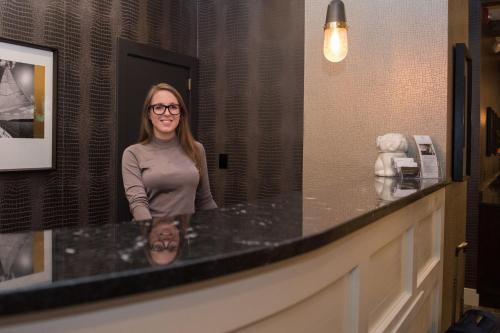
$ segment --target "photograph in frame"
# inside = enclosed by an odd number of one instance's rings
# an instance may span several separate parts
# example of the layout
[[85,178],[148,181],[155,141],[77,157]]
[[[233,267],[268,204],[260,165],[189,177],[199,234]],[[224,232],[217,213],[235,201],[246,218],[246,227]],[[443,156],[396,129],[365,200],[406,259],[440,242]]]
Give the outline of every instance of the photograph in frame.
[[496,156],[500,155],[500,118],[497,113],[492,107],[489,106],[485,109],[487,110],[486,115],[486,156],[492,156],[496,155]]
[[55,154],[54,145],[56,102],[55,104],[57,56],[56,50],[48,48],[0,38],[0,171],[13,171],[54,169]]

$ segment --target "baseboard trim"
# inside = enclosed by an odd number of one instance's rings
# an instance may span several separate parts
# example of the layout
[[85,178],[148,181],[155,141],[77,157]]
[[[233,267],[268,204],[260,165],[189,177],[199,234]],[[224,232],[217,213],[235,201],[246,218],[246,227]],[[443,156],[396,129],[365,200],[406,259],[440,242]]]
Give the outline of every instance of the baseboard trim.
[[464,288],[464,304],[466,305],[475,306],[479,306],[479,296],[477,293],[476,289],[468,288]]

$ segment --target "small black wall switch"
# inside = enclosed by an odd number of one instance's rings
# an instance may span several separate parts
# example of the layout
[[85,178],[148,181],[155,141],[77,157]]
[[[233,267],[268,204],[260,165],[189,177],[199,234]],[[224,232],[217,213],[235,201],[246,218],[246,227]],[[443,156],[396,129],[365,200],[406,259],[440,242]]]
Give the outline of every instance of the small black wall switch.
[[228,154],[219,154],[219,169],[227,169],[228,167]]

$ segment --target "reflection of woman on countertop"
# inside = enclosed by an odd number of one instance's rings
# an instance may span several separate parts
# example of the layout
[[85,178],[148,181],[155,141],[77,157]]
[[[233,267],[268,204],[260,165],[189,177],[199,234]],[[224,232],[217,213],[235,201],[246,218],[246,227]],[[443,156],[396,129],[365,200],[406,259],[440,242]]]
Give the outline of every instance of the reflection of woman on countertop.
[[197,210],[217,208],[210,191],[205,152],[203,146],[194,140],[189,127],[187,110],[184,101],[176,89],[166,83],[160,83],[152,87],[147,95],[142,112],[142,119],[139,143],[130,146],[124,151],[122,161],[122,172],[125,191],[133,218],[137,220],[151,219],[153,217],[171,216],[183,214],[190,214]]
[[169,218],[162,218],[149,221],[138,222],[143,230],[149,246],[145,247],[147,261],[153,266],[161,266],[168,265],[175,261],[179,255],[184,236],[181,236],[181,225],[180,221]]

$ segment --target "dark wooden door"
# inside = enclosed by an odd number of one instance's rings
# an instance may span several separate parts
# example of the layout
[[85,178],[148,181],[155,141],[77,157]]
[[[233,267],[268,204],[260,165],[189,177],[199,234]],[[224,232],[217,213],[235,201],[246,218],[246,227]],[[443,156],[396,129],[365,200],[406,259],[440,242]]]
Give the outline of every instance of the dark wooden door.
[[477,284],[477,291],[479,295],[479,305],[489,307],[500,308],[500,244],[499,240],[500,236],[500,199],[496,198],[497,203],[490,202],[486,203],[482,202],[479,205],[478,251]]
[[124,149],[132,144],[137,143],[139,134],[141,112],[146,94],[152,85],[163,82],[167,83],[175,87],[183,97],[190,112],[190,124],[194,134],[196,134],[197,124],[196,125],[197,113],[196,97],[193,89],[196,77],[197,65],[196,58],[171,52],[166,50],[118,38],[117,93],[117,130],[116,181],[118,221],[131,220],[128,203],[124,193],[123,182],[121,172],[121,160]]

